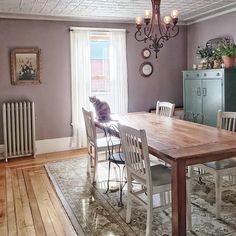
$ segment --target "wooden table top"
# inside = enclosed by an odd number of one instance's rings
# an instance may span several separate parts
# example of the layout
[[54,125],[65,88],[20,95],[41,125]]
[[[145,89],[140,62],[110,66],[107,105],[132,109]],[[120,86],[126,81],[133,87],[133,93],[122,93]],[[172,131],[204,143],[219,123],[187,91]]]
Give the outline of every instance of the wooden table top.
[[161,116],[156,116],[156,114],[141,112],[139,113],[131,113],[113,116],[113,119],[118,120],[119,123],[125,125],[138,129],[145,129],[146,131],[150,154],[151,153],[163,158],[162,159],[168,162],[176,161],[178,159],[185,159],[188,165],[223,159],[229,157],[236,156],[236,133],[212,127],[190,122],[172,118]]

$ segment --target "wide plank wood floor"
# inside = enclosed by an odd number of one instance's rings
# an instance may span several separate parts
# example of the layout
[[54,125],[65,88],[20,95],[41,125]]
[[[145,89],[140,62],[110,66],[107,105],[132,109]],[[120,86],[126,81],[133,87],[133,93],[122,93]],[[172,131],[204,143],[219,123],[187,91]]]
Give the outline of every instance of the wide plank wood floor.
[[77,150],[64,152],[38,155],[35,159],[27,157],[28,158],[23,158],[11,159],[7,164],[3,161],[0,162],[0,236],[10,236],[14,235],[27,236],[62,235],[68,235],[70,236],[77,235],[74,230],[72,225],[47,175],[44,165],[49,162],[71,159],[86,155],[86,150]]

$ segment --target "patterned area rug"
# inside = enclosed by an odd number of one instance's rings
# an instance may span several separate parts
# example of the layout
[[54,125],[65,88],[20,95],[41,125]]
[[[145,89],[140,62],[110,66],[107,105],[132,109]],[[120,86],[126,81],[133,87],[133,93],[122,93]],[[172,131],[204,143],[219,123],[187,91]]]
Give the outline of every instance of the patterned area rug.
[[[113,190],[107,194],[104,193],[106,189],[107,169],[107,162],[99,163],[99,180],[95,188],[90,183],[89,175],[87,177],[87,158],[79,158],[77,159],[51,163],[46,165],[46,169],[65,208],[79,236],[86,235],[122,236],[125,235],[145,235],[146,221],[146,211],[140,203],[135,203],[132,212],[132,220],[131,224],[125,224],[126,202],[126,192],[124,189],[123,199],[124,207],[118,207],[117,203],[119,199],[119,192]],[[205,181],[205,185],[200,185],[195,180],[192,195],[192,209],[193,231],[187,235],[212,236],[220,236],[224,235],[231,236],[236,236],[236,192],[232,191],[225,191],[223,197],[222,220],[216,220],[214,212],[215,201],[214,184],[210,181]],[[171,236],[171,209],[164,211],[154,209],[153,231],[152,235],[159,236]],[[112,178],[116,178],[116,173],[115,168],[112,168]],[[158,196],[155,201],[158,202]],[[115,189],[115,184],[112,189]]]

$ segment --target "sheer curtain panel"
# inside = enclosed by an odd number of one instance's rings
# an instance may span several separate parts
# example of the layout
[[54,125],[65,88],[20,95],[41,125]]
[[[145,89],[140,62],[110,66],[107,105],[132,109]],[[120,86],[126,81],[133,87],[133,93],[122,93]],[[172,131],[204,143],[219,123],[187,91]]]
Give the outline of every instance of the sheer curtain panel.
[[72,143],[72,147],[76,147],[80,148],[82,147],[86,147],[87,144],[85,127],[83,117],[82,111],[82,107],[88,110],[90,106],[88,96],[90,96],[91,86],[91,82],[90,78],[91,78],[90,58],[89,35],[89,31],[81,30],[70,30],[71,46],[71,80],[72,104],[72,124],[73,130]]
[[125,30],[120,30],[122,31],[111,31],[110,64],[110,68],[111,90],[111,111],[114,113],[124,113],[128,112],[128,103],[127,80],[127,71],[126,48],[126,34]]

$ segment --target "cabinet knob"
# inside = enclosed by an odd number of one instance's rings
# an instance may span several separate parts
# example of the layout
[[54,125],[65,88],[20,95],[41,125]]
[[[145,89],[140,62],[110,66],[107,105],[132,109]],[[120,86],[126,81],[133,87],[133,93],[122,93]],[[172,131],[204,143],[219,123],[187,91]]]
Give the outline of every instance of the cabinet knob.
[[205,74],[204,72],[204,76],[207,76],[206,72]]
[[186,73],[186,77],[189,77],[188,73],[187,75]]
[[199,74],[197,74],[197,77],[199,77]]
[[216,76],[220,76],[220,75],[219,71],[216,75]]

